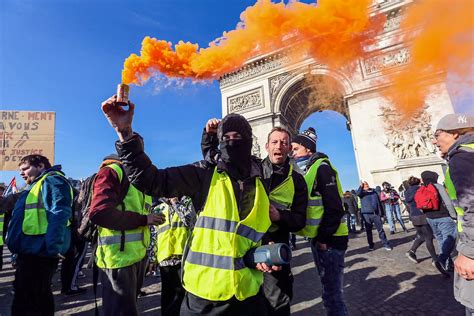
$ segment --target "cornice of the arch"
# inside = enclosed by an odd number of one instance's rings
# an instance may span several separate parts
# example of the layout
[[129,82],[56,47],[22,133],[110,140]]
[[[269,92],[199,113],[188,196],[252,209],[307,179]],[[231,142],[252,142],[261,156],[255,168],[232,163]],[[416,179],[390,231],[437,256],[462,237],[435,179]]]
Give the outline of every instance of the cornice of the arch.
[[269,78],[270,93],[271,107],[274,113],[280,112],[281,108],[281,103],[287,92],[296,84],[304,80],[308,73],[315,76],[318,75],[327,76],[336,81],[342,89],[340,92],[344,98],[352,96],[354,93],[354,88],[348,76],[341,72],[336,70],[332,70],[326,67],[316,64],[309,68],[305,67],[291,71]]

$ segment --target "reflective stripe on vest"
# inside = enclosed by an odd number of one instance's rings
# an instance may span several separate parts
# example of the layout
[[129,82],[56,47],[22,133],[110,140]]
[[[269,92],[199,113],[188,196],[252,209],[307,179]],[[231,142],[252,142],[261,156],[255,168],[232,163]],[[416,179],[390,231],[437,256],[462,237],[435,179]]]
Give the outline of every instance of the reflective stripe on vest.
[[263,282],[263,275],[259,270],[247,268],[244,264],[243,257],[250,249],[259,246],[261,238],[271,225],[269,214],[269,200],[260,179],[256,177],[255,199],[252,209],[245,219],[240,219],[236,200],[231,180],[225,172],[219,173],[215,170],[211,182],[206,203],[198,218],[192,234],[189,251],[184,259],[184,266],[183,285],[187,291],[201,298],[214,301],[223,301],[235,297],[241,301],[257,294]]
[[[292,175],[293,171],[293,167],[290,163],[289,167],[289,171],[285,180],[276,187],[271,191],[269,197],[271,205],[280,210],[291,210],[291,208],[295,192],[294,182]],[[278,230],[278,225],[273,222],[268,231],[273,232]]]
[[4,218],[4,214],[0,214],[0,246],[3,246],[4,243],[3,238],[3,230]]
[[209,267],[218,269],[231,270],[240,270],[246,267],[243,258],[235,258],[227,256],[220,256],[211,254],[189,251],[186,257],[186,261],[194,264],[203,265]]
[[[34,183],[27,195],[24,210],[24,217],[22,225],[22,230],[25,235],[41,235],[46,234],[48,225],[47,217],[41,190],[45,179],[49,176],[56,175],[62,177],[69,185],[71,199],[71,203],[70,207],[72,208],[73,198],[73,191],[71,186],[62,173],[55,171],[51,171],[42,176],[39,180]],[[70,226],[70,220],[69,219],[66,226]]]
[[161,262],[173,256],[180,256],[183,254],[186,243],[190,233],[189,229],[183,224],[176,211],[170,218],[170,205],[166,203],[162,203],[163,209],[162,213],[165,215],[165,222],[158,226],[157,235],[157,261]]
[[195,227],[203,228],[230,233],[234,233],[250,240],[257,244],[260,241],[264,234],[264,232],[258,232],[254,229],[243,224],[239,224],[239,222],[222,219],[203,216],[199,216],[196,223]]
[[[463,232],[464,215],[465,215],[464,209],[460,206],[457,198],[457,194],[456,189],[450,175],[449,166],[448,167],[445,176],[445,185],[449,196],[455,208],[457,215],[457,228],[459,233]],[[474,152],[474,143],[466,144],[460,145],[459,150],[469,151],[470,152]]]
[[[313,238],[317,236],[319,226],[324,213],[324,208],[322,198],[319,194],[311,197],[311,193],[317,178],[317,172],[321,164],[324,163],[330,166],[333,171],[335,172],[338,191],[341,198],[343,194],[339,179],[337,170],[333,167],[327,158],[321,158],[316,161],[309,169],[304,177],[308,188],[308,200],[307,213],[306,226],[295,234],[306,237]],[[337,230],[332,236],[348,236],[348,229],[345,215],[341,219],[340,224]]]
[[[147,248],[150,242],[150,232],[148,226],[144,226],[129,230],[123,231],[118,231],[98,226],[98,243],[96,253],[96,263],[98,267],[105,269],[113,269],[126,267],[140,261],[145,257]],[[130,184],[127,194],[122,203],[121,209],[125,211],[138,213],[142,215],[147,215],[151,209],[151,197],[144,194]],[[121,183],[124,175],[122,168],[117,164],[111,164],[106,166],[116,172]]]

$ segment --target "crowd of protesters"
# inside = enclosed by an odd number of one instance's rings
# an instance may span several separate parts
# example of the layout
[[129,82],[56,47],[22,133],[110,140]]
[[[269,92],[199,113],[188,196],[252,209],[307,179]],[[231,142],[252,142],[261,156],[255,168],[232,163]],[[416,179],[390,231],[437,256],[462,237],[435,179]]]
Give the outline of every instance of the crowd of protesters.
[[[365,230],[369,252],[375,248],[372,232],[374,225],[385,250],[393,249],[382,224],[387,221],[390,235],[397,233],[397,221],[404,232],[409,232],[401,211],[406,210],[417,234],[406,256],[414,263],[420,263],[415,252],[424,242],[434,266],[445,278],[454,275],[455,298],[466,307],[466,315],[474,315],[474,116],[451,114],[440,119],[433,141],[449,164],[444,183],[438,183],[438,173],[428,170],[403,182],[398,191],[389,183],[385,182],[373,189],[366,180],[355,190],[343,192],[336,169],[326,155],[317,150],[317,133],[312,127],[293,137],[284,127],[276,127],[269,131],[266,147],[268,155],[263,161],[251,155],[253,129],[243,116],[231,113],[221,120],[211,118],[204,127],[201,145],[204,160],[191,164],[159,170],[144,152],[144,139],[132,130],[133,102],[127,111],[116,105],[115,95],[102,103],[102,110],[119,137],[116,145],[117,153],[105,157],[94,175],[79,187],[72,184],[58,166],[52,166],[47,157],[36,155],[24,156],[19,164],[20,174],[28,186],[19,193],[4,195],[0,186],[0,248],[4,242],[16,257],[11,315],[53,315],[55,309],[50,280],[61,261],[62,295],[78,295],[86,291],[76,285],[88,248],[92,249],[91,263],[94,268],[94,288],[101,277],[102,308],[104,315],[138,315],[137,298],[140,294],[145,274],[150,271],[161,276],[161,310],[163,315],[258,315],[289,315],[293,292],[293,278],[289,264],[257,260],[253,254],[258,247],[279,245],[295,247],[295,235],[303,236],[309,241],[321,284],[323,304],[328,315],[348,315],[343,289],[344,259],[350,236]],[[437,241],[438,254],[433,239]]]

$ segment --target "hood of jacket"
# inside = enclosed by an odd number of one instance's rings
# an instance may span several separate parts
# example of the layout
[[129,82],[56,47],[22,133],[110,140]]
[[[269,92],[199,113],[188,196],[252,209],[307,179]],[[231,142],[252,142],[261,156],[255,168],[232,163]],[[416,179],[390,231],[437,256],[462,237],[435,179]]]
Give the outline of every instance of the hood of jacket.
[[464,144],[469,144],[474,143],[474,134],[464,134],[466,135],[461,135],[456,142],[452,145],[448,151],[447,156],[448,161],[454,154],[455,154],[459,151],[459,147]]

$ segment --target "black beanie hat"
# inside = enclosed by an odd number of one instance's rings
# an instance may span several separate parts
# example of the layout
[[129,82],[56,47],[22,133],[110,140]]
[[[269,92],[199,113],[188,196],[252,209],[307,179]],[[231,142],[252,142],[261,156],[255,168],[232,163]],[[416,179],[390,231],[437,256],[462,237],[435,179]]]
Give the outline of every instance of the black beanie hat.
[[421,173],[421,177],[422,179],[424,184],[435,183],[437,183],[439,175],[438,174],[438,173],[431,171],[424,171]]
[[110,154],[106,156],[103,159],[103,161],[108,160],[113,160],[120,161],[120,159],[118,155],[116,154]]
[[293,138],[292,142],[295,143],[299,144],[310,150],[313,153],[317,152],[316,151],[316,143],[317,137],[315,129],[311,127],[310,127],[302,133],[299,134]]
[[223,118],[218,127],[218,138],[220,142],[223,136],[228,132],[237,132],[241,135],[243,139],[252,139],[252,129],[250,125],[246,119],[242,116],[238,114],[228,114]]

